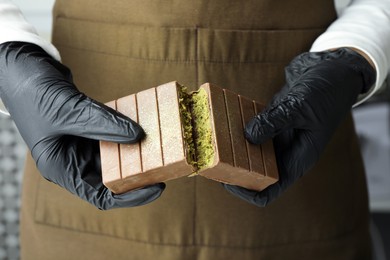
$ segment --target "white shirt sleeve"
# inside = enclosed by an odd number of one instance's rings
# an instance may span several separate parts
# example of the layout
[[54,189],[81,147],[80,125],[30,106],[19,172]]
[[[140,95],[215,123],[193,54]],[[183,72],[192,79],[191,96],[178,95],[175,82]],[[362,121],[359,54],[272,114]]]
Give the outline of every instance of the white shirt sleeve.
[[323,34],[318,37],[312,46],[311,51],[320,51],[342,47],[352,47],[361,50],[369,56],[375,65],[377,76],[375,84],[367,94],[361,96],[359,101],[355,105],[362,103],[375,93],[383,84],[390,70],[390,0],[351,0],[344,6],[340,6],[339,17]]
[[33,43],[42,47],[45,51],[56,59],[60,61],[60,56],[58,51],[51,43],[39,36],[37,32],[33,26],[26,21],[20,10],[14,3],[9,0],[0,0],[0,44],[5,42],[14,41],[28,42]]
[[[51,43],[39,36],[37,32],[33,26],[26,21],[22,14],[20,10],[14,3],[9,0],[0,0],[0,44],[3,43],[13,41],[29,42],[38,45],[44,49],[47,53],[56,59],[60,61],[60,56],[58,51]],[[0,113],[8,114],[3,104],[0,99]]]

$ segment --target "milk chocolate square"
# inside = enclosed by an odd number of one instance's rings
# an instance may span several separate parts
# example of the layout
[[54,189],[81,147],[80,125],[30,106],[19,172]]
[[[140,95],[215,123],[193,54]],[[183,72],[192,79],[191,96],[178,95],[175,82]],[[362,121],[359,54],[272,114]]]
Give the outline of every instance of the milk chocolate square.
[[120,145],[120,153],[112,147],[119,145],[101,140],[101,154],[103,183],[107,187],[114,193],[119,194],[134,189],[180,177],[190,175],[193,171],[191,166],[187,164],[186,156],[184,148],[182,127],[179,110],[178,86],[176,82],[172,82],[158,87],[145,90],[136,94],[121,98],[117,101],[118,107],[118,111],[129,117],[140,124],[147,135],[140,143]]
[[[134,189],[180,177],[192,175],[197,175],[221,182],[240,186],[253,190],[261,190],[278,180],[278,174],[272,140],[262,145],[254,145],[247,142],[243,133],[245,124],[257,113],[262,109],[261,105],[249,99],[236,94],[228,90],[207,84],[202,85],[197,92],[185,93],[185,89],[175,81],[116,100],[107,104],[139,123],[146,133],[146,137],[139,143],[122,145],[101,141],[101,151],[103,182],[111,191],[118,194]],[[206,95],[200,95],[201,91],[205,91]],[[205,166],[201,163],[206,161]]]
[[244,126],[256,113],[255,109],[256,103],[252,100],[240,96],[228,90],[224,90],[207,83],[201,86],[208,93],[210,106],[210,110],[212,129],[215,148],[214,162],[209,168],[199,171],[199,175],[224,183],[241,186],[253,190],[262,190],[274,183],[278,180],[278,176],[275,158],[273,154],[273,148],[272,141],[267,143],[267,151],[274,157],[266,158],[270,170],[275,171],[267,175],[263,157],[271,155],[263,153],[260,145],[253,145],[246,141],[244,137]]

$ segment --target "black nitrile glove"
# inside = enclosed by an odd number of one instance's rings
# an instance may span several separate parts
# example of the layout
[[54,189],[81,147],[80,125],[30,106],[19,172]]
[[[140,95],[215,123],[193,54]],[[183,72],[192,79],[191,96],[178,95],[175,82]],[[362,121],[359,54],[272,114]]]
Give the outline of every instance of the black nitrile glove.
[[144,135],[142,128],[130,119],[80,93],[72,82],[71,72],[63,65],[54,59],[39,47],[33,44],[17,42],[9,42],[0,45],[0,96],[16,124],[32,155],[41,173],[46,179],[59,185],[74,194],[101,209],[138,206],[151,202],[158,198],[165,188],[165,183],[158,184],[120,195],[113,195],[102,183],[99,144],[99,140],[111,141],[121,143],[134,143],[141,139]]
[[335,51],[312,53],[304,53],[296,57],[286,68],[286,84],[267,107],[246,125],[245,135],[249,142],[256,144],[260,144],[273,137],[274,145],[279,172],[279,181],[260,192],[253,191],[230,185],[224,185],[227,190],[244,200],[259,206],[265,206],[276,198],[299,178],[314,166],[336,129],[351,109],[359,94],[367,92],[374,82],[376,77],[375,71],[365,58],[350,49],[342,48]]

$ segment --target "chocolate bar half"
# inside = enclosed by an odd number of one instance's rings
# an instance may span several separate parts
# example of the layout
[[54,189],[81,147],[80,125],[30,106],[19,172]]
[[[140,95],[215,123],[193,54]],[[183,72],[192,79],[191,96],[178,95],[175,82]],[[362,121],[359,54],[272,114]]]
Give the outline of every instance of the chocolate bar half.
[[101,154],[103,182],[112,192],[119,194],[134,189],[180,177],[198,175],[221,182],[240,186],[254,190],[261,190],[274,183],[278,180],[278,174],[273,147],[272,140],[260,146],[248,143],[244,138],[243,131],[245,124],[257,113],[262,109],[261,105],[249,99],[236,94],[228,90],[207,84],[202,85],[198,91],[187,93],[186,89],[175,81],[109,102],[108,105],[139,123],[146,133],[146,137],[139,143],[126,145],[101,141]]

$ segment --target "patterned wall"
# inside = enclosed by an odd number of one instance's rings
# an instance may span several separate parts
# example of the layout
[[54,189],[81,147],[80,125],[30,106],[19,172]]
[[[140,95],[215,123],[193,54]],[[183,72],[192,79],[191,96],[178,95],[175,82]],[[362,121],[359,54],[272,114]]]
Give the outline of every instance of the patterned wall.
[[[19,259],[19,219],[20,197],[22,172],[25,156],[27,149],[16,128],[13,122],[10,118],[0,114],[0,260],[15,260]],[[40,35],[46,39],[50,39],[51,25],[51,10],[55,0],[13,0],[21,9],[27,21],[34,25]]]
[[14,124],[10,118],[0,114],[0,259],[9,260],[19,259],[19,219],[20,197],[22,174],[25,156],[27,149]]

